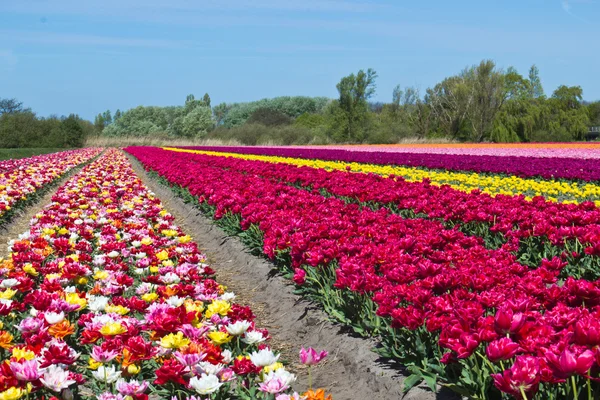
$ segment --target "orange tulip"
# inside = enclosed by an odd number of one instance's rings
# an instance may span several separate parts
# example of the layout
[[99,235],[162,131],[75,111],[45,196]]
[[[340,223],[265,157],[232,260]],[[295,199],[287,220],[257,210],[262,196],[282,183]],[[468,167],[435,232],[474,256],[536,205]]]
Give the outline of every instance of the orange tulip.
[[325,395],[325,391],[322,389],[317,389],[316,393],[315,391],[310,390],[303,394],[306,398],[306,400],[333,400],[332,396],[330,395],[329,394],[326,398]]
[[8,350],[12,348],[13,347],[12,343],[13,339],[13,337],[9,332],[5,331],[0,331],[0,347]]
[[62,339],[66,336],[73,334],[75,330],[74,326],[67,320],[63,320],[63,321],[57,324],[52,325],[48,330],[48,331],[52,336],[57,338]]

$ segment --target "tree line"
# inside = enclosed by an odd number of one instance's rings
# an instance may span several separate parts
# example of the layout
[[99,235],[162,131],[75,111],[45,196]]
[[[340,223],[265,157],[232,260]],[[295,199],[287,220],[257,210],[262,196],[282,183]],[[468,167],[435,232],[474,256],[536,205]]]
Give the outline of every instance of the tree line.
[[546,96],[536,65],[532,66],[525,77],[514,68],[500,69],[492,60],[485,60],[449,77],[423,92],[414,87],[397,86],[392,90],[392,103],[376,103],[371,101],[376,91],[377,74],[373,69],[361,70],[342,78],[337,85],[338,98],[290,96],[243,103],[221,103],[211,108],[209,95],[205,94],[202,100],[195,100],[193,95],[188,96],[184,106],[168,107],[138,107],[125,112],[117,111],[113,117],[107,112],[98,115],[94,124],[107,136],[126,136],[161,135],[203,139],[232,140],[247,144],[364,143],[392,143],[407,139],[428,139],[445,138],[459,141],[526,142],[583,140],[589,126],[600,125],[600,102],[587,103],[583,101],[583,89],[578,86],[561,86]]
[[92,124],[76,115],[62,116],[39,117],[29,108],[24,107],[23,103],[13,98],[0,98],[0,148],[20,148],[33,147],[56,148],[72,148],[84,146],[86,136],[95,134],[96,130]]
[[391,103],[373,102],[378,74],[372,69],[362,70],[344,77],[337,83],[338,98],[286,96],[241,103],[223,103],[213,106],[207,93],[200,100],[190,93],[182,106],[139,106],[129,110],[106,111],[97,115],[93,124],[76,115],[41,117],[15,99],[0,99],[0,147],[79,147],[89,136],[182,138],[233,141],[249,145],[264,144],[393,143],[406,139],[445,139],[474,142],[526,142],[583,140],[589,126],[600,126],[600,102],[584,102],[581,86],[560,86],[546,96],[537,66],[532,66],[525,77],[514,68],[500,69],[491,59],[477,63],[423,91],[415,87],[398,85],[393,89]]

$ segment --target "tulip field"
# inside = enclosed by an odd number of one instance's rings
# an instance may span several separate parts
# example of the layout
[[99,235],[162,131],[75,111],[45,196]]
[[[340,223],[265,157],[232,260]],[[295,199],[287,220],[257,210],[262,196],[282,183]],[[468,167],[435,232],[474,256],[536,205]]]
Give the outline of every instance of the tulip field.
[[[83,149],[0,162],[0,218],[28,205],[35,193],[58,181],[62,184],[29,223],[29,229],[8,242],[10,256],[0,261],[0,400],[25,399],[175,400],[192,399],[332,400],[323,390],[293,392],[296,376],[270,345],[268,331],[260,327],[251,308],[237,303],[235,294],[215,280],[215,271],[192,237],[175,224],[175,218],[133,170],[134,158],[157,181],[214,220],[228,235],[236,235],[254,255],[268,258],[299,294],[320,304],[331,318],[378,342],[377,352],[405,366],[404,390],[420,384],[434,391],[451,390],[459,397],[477,399],[600,399],[600,175],[600,147],[584,144],[550,144],[538,146],[462,145],[440,145],[301,147],[131,147],[120,149]],[[298,360],[309,369],[328,356],[327,352],[301,348]],[[82,169],[61,181],[65,173],[79,165]]]
[[126,149],[159,179],[213,217],[228,232],[238,234],[251,250],[269,257],[298,286],[298,291],[321,303],[330,316],[353,327],[356,332],[378,338],[381,344],[378,351],[403,363],[411,374],[405,381],[407,388],[423,380],[434,389],[444,386],[470,398],[568,399],[597,398],[600,394],[600,260],[600,222],[598,174],[594,158],[550,157],[547,153],[512,156],[438,154],[394,151],[385,152],[322,148],[165,148],[131,147]]

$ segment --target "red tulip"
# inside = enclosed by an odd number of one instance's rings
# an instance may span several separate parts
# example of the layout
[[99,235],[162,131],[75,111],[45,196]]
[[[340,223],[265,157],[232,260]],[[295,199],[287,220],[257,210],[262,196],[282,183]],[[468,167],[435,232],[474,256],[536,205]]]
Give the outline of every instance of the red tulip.
[[567,378],[574,374],[582,375],[586,374],[594,363],[594,353],[589,350],[585,350],[581,353],[577,354],[568,349],[564,349],[559,356],[552,351],[548,351],[545,356],[548,363],[558,378]]
[[510,359],[515,356],[519,349],[519,345],[511,340],[510,338],[504,337],[500,339],[490,343],[486,349],[486,353],[491,362],[495,362],[501,360],[506,360]]
[[510,369],[506,370],[501,374],[493,374],[492,376],[496,387],[503,392],[510,394],[518,398],[522,398],[522,394],[531,395],[535,394],[539,390],[540,374],[540,364],[537,358],[530,356],[518,356]]
[[497,311],[494,319],[496,331],[500,334],[503,335],[507,333],[515,333],[523,326],[526,321],[525,316],[521,313],[514,313],[512,309],[506,308],[502,308]]

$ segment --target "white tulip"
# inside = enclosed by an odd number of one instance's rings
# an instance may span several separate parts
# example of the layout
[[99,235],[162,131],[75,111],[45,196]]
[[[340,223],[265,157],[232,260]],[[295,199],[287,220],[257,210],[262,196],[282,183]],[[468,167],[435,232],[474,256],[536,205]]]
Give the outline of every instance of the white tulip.
[[279,355],[275,356],[275,355],[270,349],[264,349],[257,352],[252,352],[250,355],[250,359],[254,365],[263,367],[272,365],[276,363],[279,359]]
[[261,332],[255,331],[247,331],[242,339],[243,342],[247,344],[254,344],[262,342],[266,340],[266,339]]
[[65,317],[64,312],[61,311],[60,313],[50,312],[46,312],[44,315],[46,322],[51,325],[57,324],[63,321]]
[[0,288],[10,288],[15,286],[19,284],[19,282],[17,279],[11,278],[9,279],[4,279],[0,284]]
[[237,336],[244,334],[250,327],[251,326],[251,322],[247,321],[238,321],[234,323],[227,325],[226,328],[227,331],[230,335]]
[[218,377],[214,375],[210,375],[202,374],[200,378],[196,377],[191,377],[189,384],[198,394],[204,395],[213,393],[218,390],[221,385],[224,385],[220,381]]
[[59,392],[76,382],[69,379],[69,372],[63,369],[57,365],[53,364],[46,368],[44,375],[40,379],[41,383],[46,387],[55,392]]
[[111,383],[115,382],[119,379],[121,375],[121,371],[117,371],[114,366],[106,367],[103,365],[97,368],[97,370],[92,372],[92,375],[98,380],[102,382]]

